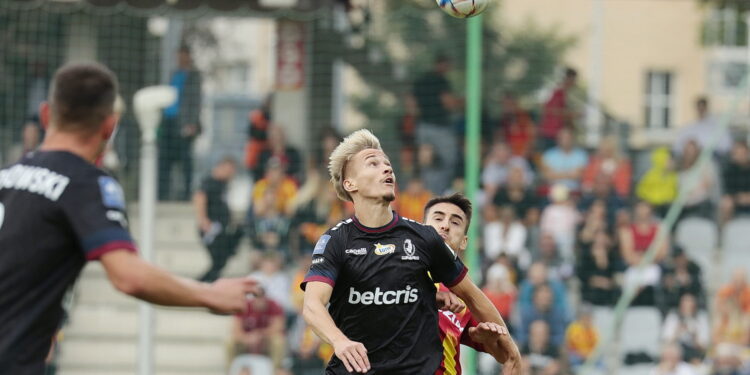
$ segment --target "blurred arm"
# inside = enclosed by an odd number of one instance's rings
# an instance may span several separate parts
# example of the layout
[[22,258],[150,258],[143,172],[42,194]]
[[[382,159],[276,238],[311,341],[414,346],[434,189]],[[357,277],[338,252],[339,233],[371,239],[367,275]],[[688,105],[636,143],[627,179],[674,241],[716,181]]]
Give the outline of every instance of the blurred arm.
[[165,306],[206,307],[218,312],[227,313],[243,312],[246,307],[245,299],[247,294],[256,292],[256,282],[250,279],[224,279],[211,284],[202,283],[192,280],[175,276],[164,270],[146,262],[131,251],[112,251],[101,256],[100,260],[104,267],[111,283],[121,292],[142,300],[152,303]]

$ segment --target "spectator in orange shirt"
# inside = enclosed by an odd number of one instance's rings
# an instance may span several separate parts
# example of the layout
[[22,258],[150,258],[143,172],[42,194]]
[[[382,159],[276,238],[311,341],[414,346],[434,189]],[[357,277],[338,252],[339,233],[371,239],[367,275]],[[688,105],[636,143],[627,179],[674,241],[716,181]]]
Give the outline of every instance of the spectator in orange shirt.
[[256,248],[266,251],[286,250],[286,242],[292,211],[292,203],[297,193],[297,186],[295,180],[285,174],[281,162],[272,157],[267,164],[265,177],[256,183],[253,190],[252,210],[248,222],[253,224],[253,237]]
[[750,314],[750,285],[748,285],[746,271],[742,268],[737,268],[733,274],[732,281],[718,290],[717,297],[717,304],[723,304],[730,300],[734,300],[745,314]]
[[431,192],[427,190],[422,180],[414,176],[409,182],[406,189],[402,192],[400,194],[396,202],[396,210],[400,216],[412,219],[417,220],[423,217],[423,209],[432,196]]
[[605,176],[612,185],[616,193],[622,198],[627,198],[631,190],[632,168],[629,160],[622,155],[619,149],[616,138],[609,136],[602,140],[596,153],[590,157],[588,165],[584,169],[582,180],[582,187],[584,192],[589,192],[593,190],[596,178],[601,175]]
[[497,309],[505,320],[510,320],[517,294],[516,289],[510,279],[510,274],[506,266],[500,263],[495,263],[487,270],[486,283],[482,290]]
[[580,307],[578,319],[570,324],[566,330],[565,339],[566,348],[571,366],[575,368],[583,364],[586,360],[594,351],[598,342],[598,332],[592,321],[592,312],[590,306],[584,304]]
[[273,98],[273,94],[269,94],[259,108],[250,112],[248,116],[249,125],[248,130],[248,139],[245,148],[245,167],[250,171],[254,171],[258,166],[261,153],[267,149],[268,145],[268,130],[271,120],[271,106]]
[[282,215],[289,215],[291,208],[291,204],[297,193],[297,185],[294,179],[286,175],[281,163],[278,159],[273,158],[268,161],[264,178],[257,182],[253,189],[253,208],[256,216],[266,216],[275,214]]

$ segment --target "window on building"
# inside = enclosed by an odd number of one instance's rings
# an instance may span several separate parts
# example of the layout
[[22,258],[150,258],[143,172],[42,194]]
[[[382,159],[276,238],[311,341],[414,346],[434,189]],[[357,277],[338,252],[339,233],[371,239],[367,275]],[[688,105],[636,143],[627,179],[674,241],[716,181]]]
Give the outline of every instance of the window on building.
[[743,11],[734,6],[726,6],[722,8],[717,7],[712,9],[707,13],[707,17],[704,25],[703,38],[706,45],[722,47],[741,47],[747,45],[747,11]]
[[648,71],[646,75],[644,113],[645,111],[645,123],[648,128],[661,129],[670,127],[673,115],[673,102],[674,82],[673,73],[666,71]]

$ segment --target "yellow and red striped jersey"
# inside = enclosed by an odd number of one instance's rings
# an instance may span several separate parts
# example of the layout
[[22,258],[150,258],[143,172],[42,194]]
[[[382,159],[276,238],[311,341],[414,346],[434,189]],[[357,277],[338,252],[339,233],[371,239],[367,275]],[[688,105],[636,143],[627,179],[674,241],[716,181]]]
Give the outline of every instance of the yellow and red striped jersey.
[[[468,308],[464,308],[462,312],[456,313],[445,310],[440,310],[438,314],[440,341],[441,339],[443,354],[443,358],[440,365],[434,375],[458,375],[462,374],[460,360],[460,345],[463,344],[471,347],[479,351],[483,351],[481,344],[476,343],[470,339],[468,332],[468,328],[475,326],[479,323],[473,317]],[[446,292],[450,290],[440,283],[439,290]]]

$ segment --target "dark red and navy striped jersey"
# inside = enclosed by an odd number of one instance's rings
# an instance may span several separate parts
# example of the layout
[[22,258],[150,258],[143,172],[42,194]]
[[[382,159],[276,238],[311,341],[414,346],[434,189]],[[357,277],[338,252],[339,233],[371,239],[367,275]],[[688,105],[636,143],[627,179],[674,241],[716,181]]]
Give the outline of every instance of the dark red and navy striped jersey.
[[53,336],[59,328],[63,314],[61,302],[65,293],[73,284],[86,262],[97,259],[107,252],[120,249],[137,251],[128,231],[122,189],[116,180],[77,155],[62,151],[41,151],[28,154],[18,162],[0,170],[0,374],[43,374],[44,361],[49,351]]
[[[322,235],[314,250],[311,268],[302,285],[303,289],[307,282],[323,282],[333,286],[329,311],[337,327],[351,340],[363,343],[367,350],[372,369],[368,374],[417,375],[433,375],[442,360],[442,351],[438,329],[438,312],[436,306],[436,289],[428,271],[435,280],[450,286],[456,285],[465,277],[467,270],[460,260],[433,228],[399,216],[394,211],[392,222],[380,228],[368,228],[352,218],[342,222]],[[325,374],[348,374],[341,361],[334,356],[328,364]]]

